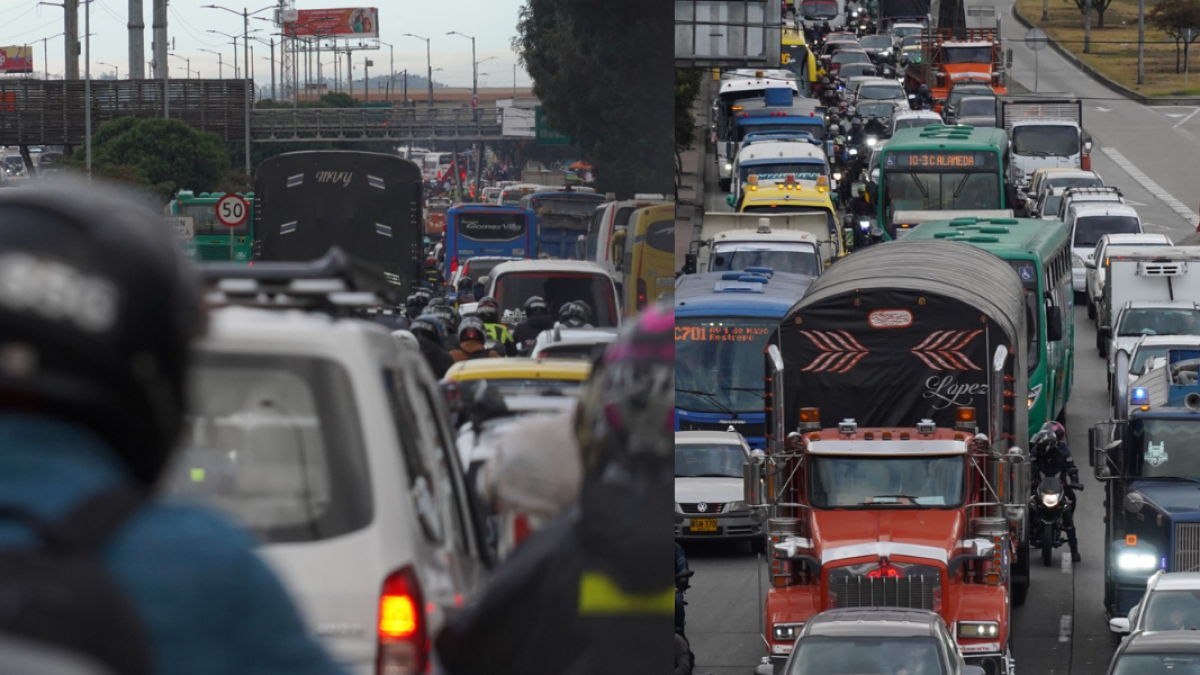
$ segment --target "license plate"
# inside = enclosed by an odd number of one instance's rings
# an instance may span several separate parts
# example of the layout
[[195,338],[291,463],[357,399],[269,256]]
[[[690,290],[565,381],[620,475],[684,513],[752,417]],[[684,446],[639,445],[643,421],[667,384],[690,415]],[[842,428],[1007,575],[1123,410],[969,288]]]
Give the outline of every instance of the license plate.
[[692,533],[703,532],[718,532],[717,521],[714,519],[692,519],[691,521],[690,530]]

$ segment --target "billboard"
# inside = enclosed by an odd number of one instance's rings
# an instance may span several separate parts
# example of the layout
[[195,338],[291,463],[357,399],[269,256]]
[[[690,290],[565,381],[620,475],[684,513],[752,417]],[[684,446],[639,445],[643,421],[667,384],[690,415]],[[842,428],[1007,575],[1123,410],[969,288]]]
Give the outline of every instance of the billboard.
[[30,47],[26,46],[10,46],[6,47],[0,47],[0,73],[32,73],[33,69],[32,52]]
[[309,10],[293,10],[281,12],[281,17],[284,31],[287,35],[300,36],[344,37],[378,38],[378,8],[343,8],[341,9]]

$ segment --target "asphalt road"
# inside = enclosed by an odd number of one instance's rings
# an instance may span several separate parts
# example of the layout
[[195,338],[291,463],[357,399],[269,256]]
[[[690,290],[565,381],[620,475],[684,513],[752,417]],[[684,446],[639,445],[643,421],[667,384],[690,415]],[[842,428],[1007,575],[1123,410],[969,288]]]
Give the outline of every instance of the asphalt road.
[[[1093,167],[1109,184],[1119,186],[1129,203],[1137,208],[1149,232],[1163,232],[1178,239],[1196,230],[1196,177],[1200,175],[1200,107],[1149,107],[1124,99],[1095,82],[1049,48],[1038,53],[1035,84],[1035,56],[1020,39],[1026,31],[1008,14],[1012,3],[1002,2],[997,8],[1005,13],[1005,34],[1014,53],[1014,79],[1025,88],[1043,95],[1056,93],[1084,99],[1084,125],[1094,139]],[[1104,381],[1105,363],[1095,352],[1095,330],[1082,306],[1075,310],[1076,379],[1067,415],[1069,440],[1081,469],[1084,486],[1076,517],[1083,561],[1077,564],[1063,563],[1061,552],[1056,552],[1054,567],[1034,566],[1031,592],[1025,605],[1013,610],[1015,656],[1019,675],[1103,675],[1114,648],[1103,612],[1102,489],[1087,467],[1087,429],[1109,415]],[[697,671],[718,675],[751,673],[765,652],[761,631],[765,568],[745,545],[692,544],[687,548],[695,574],[688,597],[688,633],[697,657]],[[710,181],[705,199],[708,210],[725,211],[724,197]]]

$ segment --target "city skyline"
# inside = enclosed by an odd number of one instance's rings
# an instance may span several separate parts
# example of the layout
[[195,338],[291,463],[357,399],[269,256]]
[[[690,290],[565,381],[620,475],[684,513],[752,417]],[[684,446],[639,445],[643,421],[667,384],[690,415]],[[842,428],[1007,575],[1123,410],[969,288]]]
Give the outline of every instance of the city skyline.
[[[424,41],[403,35],[409,33],[429,38],[434,82],[452,87],[471,87],[471,40],[447,32],[454,31],[476,37],[476,61],[480,61],[479,87],[512,87],[516,64],[516,85],[530,87],[530,78],[521,68],[510,46],[523,0],[504,0],[470,8],[460,0],[438,4],[442,8],[462,5],[462,11],[432,11],[413,1],[414,11],[405,11],[406,2],[363,3],[379,8],[380,40],[394,46],[395,73],[408,69],[410,74],[424,76],[427,69]],[[226,78],[233,77],[233,40],[207,32],[213,30],[238,36],[236,61],[242,69],[242,19],[230,12],[203,8],[200,3],[219,4],[241,11],[241,4],[195,0],[168,5],[168,34],[175,42],[170,65],[172,78],[198,77],[217,79],[220,62]],[[23,0],[0,0],[0,47],[29,46],[37,78],[48,70],[51,77],[62,77],[64,56],[62,8]],[[122,79],[128,76],[128,32],[125,15],[127,0],[93,0],[91,15],[92,78],[117,72]],[[389,73],[391,50],[382,44],[379,50],[353,54],[355,81],[361,83],[364,58],[373,60],[371,78]],[[271,85],[270,46],[252,40],[253,74],[258,87]],[[251,20],[252,37],[280,40],[273,22]],[[145,0],[145,52],[148,62],[152,56],[151,2]],[[348,4],[297,0],[297,10],[343,7]],[[325,52],[322,57],[324,79],[332,80],[334,54]],[[84,6],[81,0],[78,32],[84,33]],[[273,3],[260,1],[247,6],[251,12]],[[277,41],[275,58],[277,72],[280,53]],[[345,56],[341,54],[339,68],[345,70]],[[80,74],[85,71],[81,47]],[[270,18],[269,10],[257,16]]]

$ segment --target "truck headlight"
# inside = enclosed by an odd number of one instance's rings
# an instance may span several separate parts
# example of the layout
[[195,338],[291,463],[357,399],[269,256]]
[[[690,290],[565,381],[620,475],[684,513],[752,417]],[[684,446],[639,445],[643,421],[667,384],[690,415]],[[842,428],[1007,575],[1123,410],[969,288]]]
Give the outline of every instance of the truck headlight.
[[857,149],[855,148],[850,148],[849,151],[849,155],[857,155]]
[[1133,571],[1144,571],[1153,570],[1158,567],[1158,561],[1155,555],[1149,553],[1128,551],[1119,554],[1117,562],[1119,569]]
[[1057,493],[1046,493],[1042,495],[1042,504],[1047,508],[1055,508],[1058,504],[1060,500],[1060,495]]
[[1043,387],[1043,385],[1039,384],[1029,389],[1028,396],[1028,409],[1031,410],[1038,400]]
[[776,641],[788,641],[795,640],[805,623],[776,624],[773,625],[773,636]]
[[961,638],[974,638],[979,639],[996,638],[999,634],[998,622],[960,622],[958,626],[958,636]]

